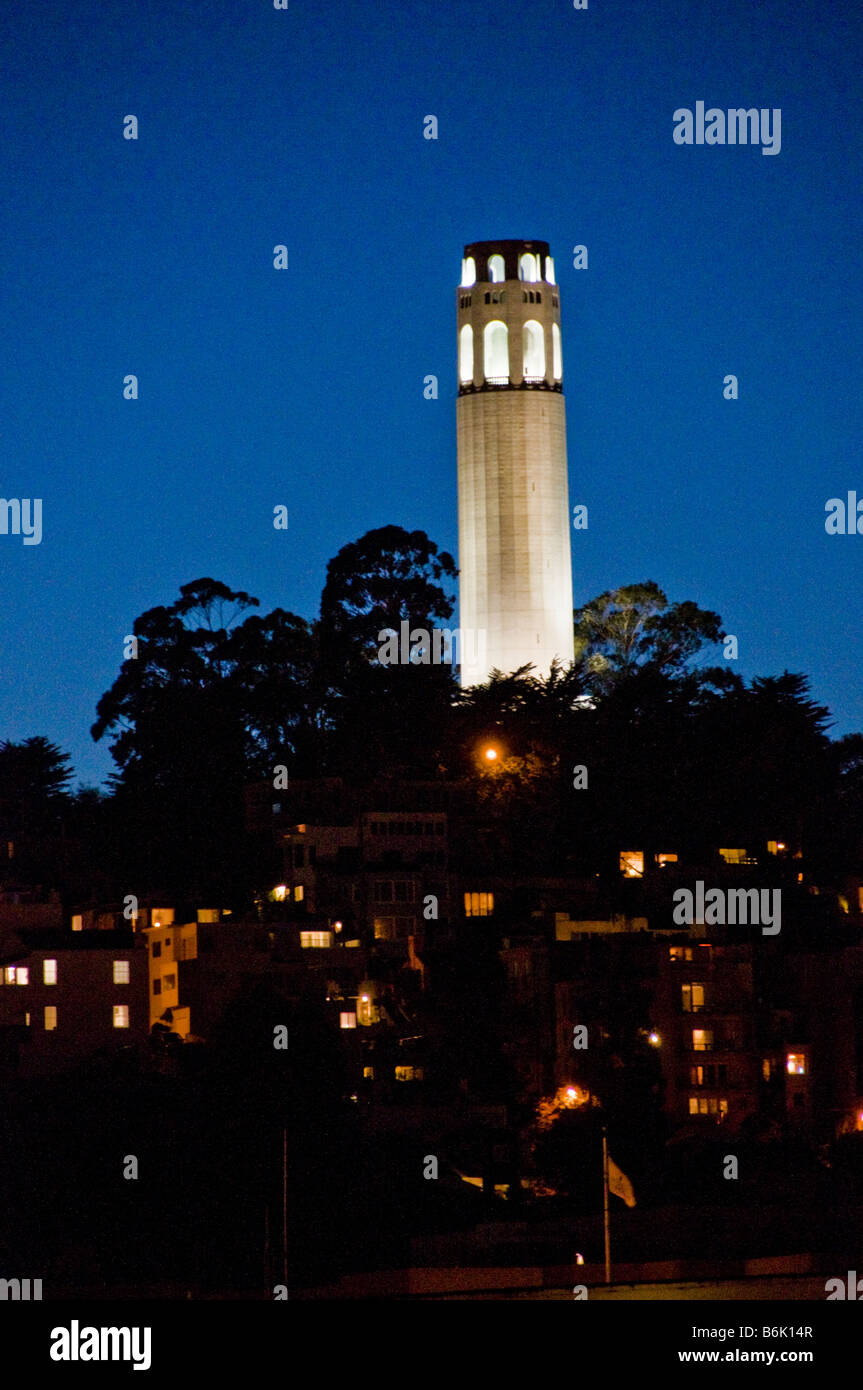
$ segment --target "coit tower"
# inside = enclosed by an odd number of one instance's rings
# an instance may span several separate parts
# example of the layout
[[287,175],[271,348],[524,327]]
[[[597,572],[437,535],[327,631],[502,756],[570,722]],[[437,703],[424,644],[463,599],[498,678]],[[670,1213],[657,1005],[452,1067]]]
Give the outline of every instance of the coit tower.
[[486,681],[493,667],[508,673],[529,662],[537,675],[546,675],[555,656],[565,664],[573,660],[572,583],[559,295],[547,242],[503,239],[466,245],[458,291],[458,376],[457,425],[461,656],[461,683],[464,688]]

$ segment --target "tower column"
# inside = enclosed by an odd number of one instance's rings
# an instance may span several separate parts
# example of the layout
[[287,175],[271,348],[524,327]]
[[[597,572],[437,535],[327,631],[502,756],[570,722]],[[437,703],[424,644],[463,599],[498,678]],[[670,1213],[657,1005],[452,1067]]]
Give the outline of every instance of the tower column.
[[466,687],[484,682],[495,667],[507,673],[529,662],[537,675],[547,675],[555,656],[566,664],[574,659],[570,530],[558,288],[547,243],[534,241],[479,242],[465,247],[462,282],[457,292],[459,393],[457,406],[460,605],[462,644],[461,684]]

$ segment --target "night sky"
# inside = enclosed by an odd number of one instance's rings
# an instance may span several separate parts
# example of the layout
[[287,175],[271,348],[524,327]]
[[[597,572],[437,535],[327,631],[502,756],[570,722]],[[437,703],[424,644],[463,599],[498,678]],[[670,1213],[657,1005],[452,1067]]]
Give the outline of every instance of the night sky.
[[[863,536],[827,536],[824,503],[856,487],[861,496],[861,8],[849,0],[590,0],[586,12],[565,1],[292,0],[284,13],[267,0],[6,0],[2,7],[2,286],[0,495],[43,499],[42,544],[1,534],[0,738],[46,736],[71,753],[80,780],[98,784],[112,768],[108,747],[89,738],[97,700],[115,678],[136,615],[177,598],[180,584],[207,575],[310,618],[316,614],[328,558],[369,529],[391,523],[422,530],[457,555],[455,293],[464,243],[493,238],[546,239],[555,258],[561,303],[571,502],[589,505],[589,531],[572,533],[576,605],[611,587],[654,578],[670,596],[716,610],[739,641],[742,676],[802,671],[835,717],[835,735],[863,728],[863,690],[858,678]],[[707,106],[781,108],[782,152],[768,157],[757,147],[680,147],[672,140],[674,109]],[[725,374],[739,376],[740,400],[723,400]],[[588,245],[589,270],[573,269],[572,246]],[[123,400],[123,377],[138,375],[140,399]],[[275,505],[289,507],[289,531],[272,529]],[[423,377],[439,376],[439,400],[423,399]],[[273,269],[273,246],[288,245],[289,269]],[[139,140],[123,139],[125,115],[138,116]],[[438,116],[439,140],[423,139],[425,115]]]

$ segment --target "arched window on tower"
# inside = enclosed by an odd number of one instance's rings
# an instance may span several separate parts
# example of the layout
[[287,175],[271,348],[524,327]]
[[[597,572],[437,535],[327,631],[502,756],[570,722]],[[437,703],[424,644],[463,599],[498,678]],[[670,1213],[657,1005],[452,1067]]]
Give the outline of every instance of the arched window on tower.
[[459,340],[459,379],[462,384],[473,383],[474,367],[473,328],[469,325],[465,325],[460,329]]
[[553,258],[548,254],[545,259],[545,276],[546,282],[553,285],[555,282],[555,271]]
[[560,327],[555,323],[552,326],[553,354],[553,372],[554,380],[559,382],[562,378],[562,364],[561,341]]
[[493,283],[502,283],[505,279],[505,268],[503,255],[495,254],[488,259],[488,272],[489,280]]
[[475,261],[473,257],[468,257],[462,259],[462,268],[461,287],[470,287],[476,283],[476,272]]
[[522,281],[531,282],[535,282],[539,280],[539,275],[536,255],[532,253],[522,253],[519,259],[519,277]]
[[523,324],[523,375],[525,380],[544,380],[546,367],[544,336],[543,327],[538,321],[528,320]]
[[509,384],[508,332],[506,325],[497,319],[486,324],[484,330],[484,370],[485,380],[493,384]]

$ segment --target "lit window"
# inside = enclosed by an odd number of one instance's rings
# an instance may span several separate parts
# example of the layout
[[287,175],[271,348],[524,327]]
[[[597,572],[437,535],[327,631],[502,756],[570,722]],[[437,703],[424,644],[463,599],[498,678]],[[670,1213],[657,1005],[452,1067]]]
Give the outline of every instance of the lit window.
[[48,1031],[57,1029],[57,1010],[56,1006],[44,1006],[44,1029]]
[[620,851],[619,860],[620,873],[626,878],[642,877],[644,872],[644,855],[642,851]]
[[57,963],[56,959],[45,959],[43,962],[43,983],[46,985],[56,985],[57,981]]
[[294,887],[293,893],[295,902],[302,902],[304,899],[304,885],[298,885]]
[[546,255],[545,262],[545,276],[546,282],[553,285],[555,282],[555,273],[554,260],[550,255]]
[[704,1006],[704,985],[697,983],[681,985],[682,1005],[683,1011],[689,1012],[700,1011]]
[[490,892],[466,892],[464,896],[465,916],[487,916],[492,915],[494,908],[494,894]]
[[484,326],[484,374],[487,381],[499,384],[509,384],[508,329],[502,321],[494,320]]
[[113,1024],[114,1028],[129,1028],[129,1007],[126,1005],[113,1005]]
[[83,923],[82,914],[74,914],[71,919],[71,931],[83,931]]
[[128,960],[114,960],[113,965],[113,984],[128,984],[130,981],[130,965]]
[[502,283],[505,279],[505,265],[503,256],[499,254],[495,254],[490,257],[488,261],[488,271],[489,281],[493,283]]
[[727,1115],[728,1111],[728,1103],[727,1099],[719,1099],[719,1112],[721,1116]]
[[664,867],[665,865],[678,862],[678,855],[675,853],[659,853],[655,856],[657,865],[660,867]]
[[532,253],[524,252],[519,259],[519,279],[523,281],[532,283],[540,280],[537,261],[537,257]]
[[15,983],[16,975],[16,967],[12,966],[7,966],[4,971],[4,980],[7,985]]
[[762,1062],[762,1076],[765,1081],[769,1081],[771,1079],[772,1071],[772,1063],[770,1058],[764,1058]]
[[357,1017],[355,1012],[340,1012],[340,1029],[355,1029],[357,1026]]
[[374,937],[378,940],[394,940],[396,932],[396,919],[393,917],[374,917]]
[[523,377],[527,380],[544,378],[546,368],[544,334],[542,326],[538,321],[528,320],[523,327]]
[[669,947],[669,956],[671,961],[693,961],[693,952],[692,947],[676,946]]
[[727,848],[720,848],[719,853],[726,863],[733,864],[741,864],[745,862],[747,857],[745,849]]
[[692,1047],[694,1051],[703,1051],[712,1050],[713,1046],[713,1031],[705,1029],[694,1029],[692,1032]]
[[171,991],[176,989],[176,976],[174,973],[163,976],[163,984],[165,991]]
[[304,948],[326,948],[332,946],[333,940],[333,932],[324,930],[316,931],[301,931],[300,935],[301,945]]
[[697,1114],[698,1110],[699,1098],[696,1096],[689,1096],[689,1114]]
[[403,1065],[395,1067],[395,1079],[399,1081],[423,1080],[423,1069],[420,1067]]
[[474,257],[470,256],[462,259],[462,266],[461,287],[470,287],[476,283],[476,270]]
[[374,1067],[369,1065],[363,1067],[363,1078],[369,1080],[374,1080]]
[[284,884],[280,884],[273,888],[270,896],[273,901],[281,902],[284,901],[287,895],[287,886]]
[[554,380],[559,382],[562,378],[562,360],[561,337],[560,328],[555,322],[552,326],[553,371]]
[[25,985],[29,984],[29,967],[18,967],[17,969],[15,982],[19,985]]
[[380,1011],[370,993],[361,993],[357,1000],[357,1021],[360,1026],[370,1026],[380,1021]]
[[472,383],[474,374],[474,361],[473,330],[470,325],[466,324],[461,327],[459,335],[459,378],[461,383]]
[[804,1075],[806,1072],[805,1055],[800,1053],[788,1053],[786,1064],[788,1074],[795,1075]]

